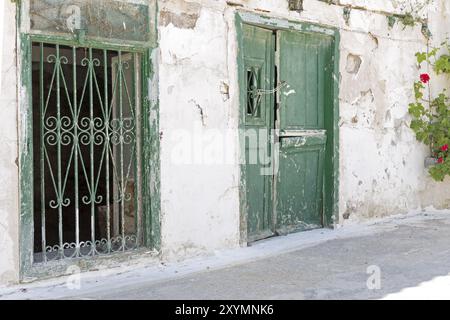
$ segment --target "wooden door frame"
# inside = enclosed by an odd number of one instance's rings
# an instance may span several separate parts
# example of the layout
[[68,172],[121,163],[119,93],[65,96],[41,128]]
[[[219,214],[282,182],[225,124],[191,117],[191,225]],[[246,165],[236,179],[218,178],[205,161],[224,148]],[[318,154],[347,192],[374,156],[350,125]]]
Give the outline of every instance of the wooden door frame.
[[[339,215],[339,124],[339,86],[340,36],[339,30],[333,27],[305,22],[294,21],[252,13],[245,11],[237,11],[235,15],[235,24],[238,44],[237,48],[237,56],[239,95],[239,131],[245,130],[245,96],[243,92],[246,80],[243,72],[244,60],[244,53],[242,49],[244,44],[243,29],[243,25],[246,24],[273,30],[287,30],[308,33],[315,33],[324,34],[332,37],[334,44],[333,92],[333,103],[332,128],[328,129],[331,134],[330,140],[331,144],[327,145],[327,149],[332,149],[331,163],[325,163],[325,169],[332,176],[325,176],[324,185],[324,227],[333,227],[338,223]],[[246,165],[241,160],[240,167],[239,202],[240,214],[240,244],[245,247],[248,243],[247,228],[248,219],[246,192]],[[240,159],[245,159],[245,141],[239,138]]]

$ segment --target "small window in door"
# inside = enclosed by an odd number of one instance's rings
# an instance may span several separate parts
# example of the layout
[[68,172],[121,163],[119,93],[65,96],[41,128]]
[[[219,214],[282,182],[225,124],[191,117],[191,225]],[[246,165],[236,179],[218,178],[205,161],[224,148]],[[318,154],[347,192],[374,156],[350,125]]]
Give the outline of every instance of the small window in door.
[[34,263],[44,263],[54,260],[102,255],[135,249],[142,243],[141,174],[141,54],[86,47],[74,47],[39,42],[33,43],[32,50],[33,134],[34,243]]
[[261,112],[260,108],[261,104],[262,96],[260,92],[260,67],[248,67],[246,76],[247,80],[247,106],[246,110],[247,116],[254,118],[261,118]]

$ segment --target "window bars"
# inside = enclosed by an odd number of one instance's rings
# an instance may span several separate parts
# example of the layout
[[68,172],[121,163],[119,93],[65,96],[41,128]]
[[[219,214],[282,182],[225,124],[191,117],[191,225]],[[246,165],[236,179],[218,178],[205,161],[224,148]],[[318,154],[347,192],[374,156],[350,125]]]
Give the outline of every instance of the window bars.
[[83,48],[41,43],[33,43],[33,106],[34,164],[34,203],[35,229],[34,262],[94,256],[135,249],[141,244],[142,233],[141,138],[141,54],[103,49]]

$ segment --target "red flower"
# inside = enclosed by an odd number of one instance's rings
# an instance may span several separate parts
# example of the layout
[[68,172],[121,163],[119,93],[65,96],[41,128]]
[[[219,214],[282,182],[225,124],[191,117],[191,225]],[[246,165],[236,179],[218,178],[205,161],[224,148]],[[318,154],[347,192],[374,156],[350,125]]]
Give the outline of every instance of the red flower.
[[442,164],[444,161],[443,157],[439,157],[441,158],[438,158],[437,162],[440,164]]
[[447,151],[448,149],[448,144],[446,144],[441,147],[441,151]]
[[430,76],[426,73],[422,74],[421,73],[420,78],[421,82],[425,84],[429,82],[430,80]]

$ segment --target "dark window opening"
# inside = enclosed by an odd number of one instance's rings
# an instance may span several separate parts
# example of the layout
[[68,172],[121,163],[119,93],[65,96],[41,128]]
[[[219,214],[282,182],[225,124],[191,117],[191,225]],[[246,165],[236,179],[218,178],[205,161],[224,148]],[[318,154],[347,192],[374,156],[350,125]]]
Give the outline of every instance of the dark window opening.
[[141,162],[140,150],[141,136],[140,128],[141,106],[141,55],[137,53],[39,43],[33,43],[32,54],[33,132],[34,244],[34,263],[60,259],[93,256],[134,249],[140,246],[142,237],[141,208],[140,202],[142,190],[140,174]]

